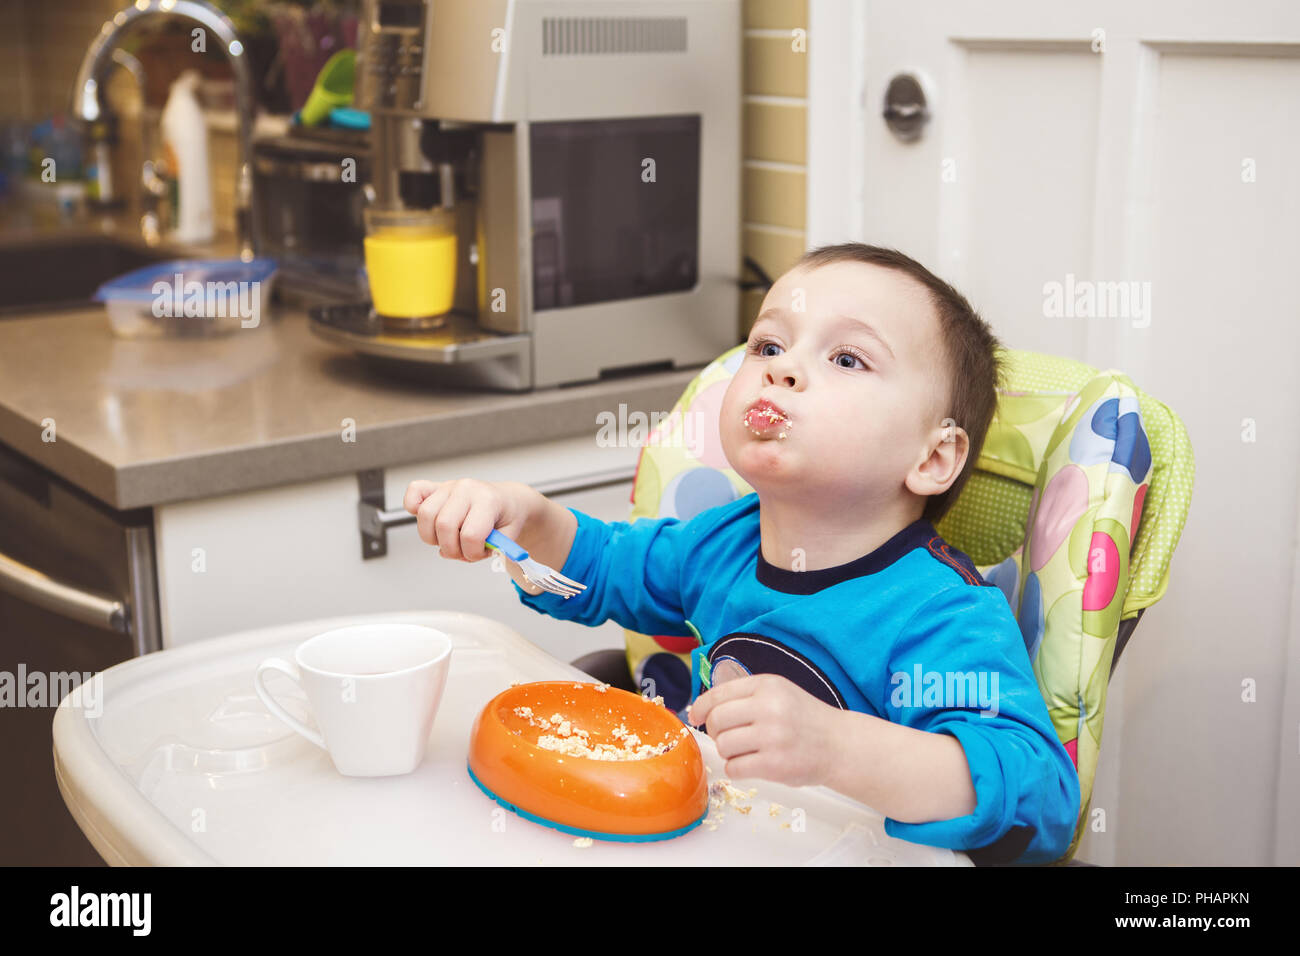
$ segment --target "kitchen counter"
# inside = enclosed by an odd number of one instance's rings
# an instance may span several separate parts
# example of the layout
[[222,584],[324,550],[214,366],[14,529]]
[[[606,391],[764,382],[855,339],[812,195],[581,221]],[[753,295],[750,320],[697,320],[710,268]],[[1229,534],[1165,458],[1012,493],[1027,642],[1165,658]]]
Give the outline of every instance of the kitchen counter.
[[[472,392],[394,376],[360,357],[312,336],[305,312],[277,306],[261,327],[220,338],[125,340],[113,336],[102,307],[0,320],[0,441],[114,508],[123,509],[205,498],[375,468],[534,443],[597,431],[597,415],[626,403],[629,411],[668,411],[698,370],[660,372],[524,393]],[[355,422],[355,441],[344,441],[345,419]],[[53,441],[43,434],[52,421]]]

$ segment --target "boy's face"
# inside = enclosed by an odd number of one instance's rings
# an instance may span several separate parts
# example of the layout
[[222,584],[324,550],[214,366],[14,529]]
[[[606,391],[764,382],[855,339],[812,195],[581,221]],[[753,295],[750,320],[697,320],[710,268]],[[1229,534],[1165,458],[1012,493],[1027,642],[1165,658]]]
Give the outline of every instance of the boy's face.
[[751,333],[743,363],[734,376],[722,403],[720,429],[724,452],[735,471],[761,494],[802,496],[836,504],[893,505],[909,490],[918,496],[934,492],[953,464],[932,461],[934,443],[943,441],[947,371],[938,337],[938,320],[925,287],[900,271],[856,262],[839,262],[811,269],[795,268],[781,277],[768,292]]

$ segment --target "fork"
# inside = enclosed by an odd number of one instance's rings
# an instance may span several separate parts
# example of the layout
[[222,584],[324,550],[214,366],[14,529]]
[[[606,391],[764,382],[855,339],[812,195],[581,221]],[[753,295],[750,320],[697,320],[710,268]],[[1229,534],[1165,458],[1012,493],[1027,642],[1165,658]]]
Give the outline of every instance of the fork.
[[526,579],[535,586],[567,598],[580,593],[588,587],[561,574],[550,567],[531,558],[525,549],[497,529],[493,529],[486,539],[485,543],[487,547],[500,552],[519,566]]

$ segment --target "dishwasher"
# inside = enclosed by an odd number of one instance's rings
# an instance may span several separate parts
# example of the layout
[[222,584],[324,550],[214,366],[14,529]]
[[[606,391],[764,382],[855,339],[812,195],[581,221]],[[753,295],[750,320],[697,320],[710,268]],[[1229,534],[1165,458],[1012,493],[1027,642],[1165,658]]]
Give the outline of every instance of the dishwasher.
[[152,509],[121,511],[110,508],[8,447],[0,444],[0,865],[104,865],[67,810],[54,779],[51,723],[60,700],[55,696],[73,688],[93,714],[96,683],[89,676],[127,659],[161,649]]

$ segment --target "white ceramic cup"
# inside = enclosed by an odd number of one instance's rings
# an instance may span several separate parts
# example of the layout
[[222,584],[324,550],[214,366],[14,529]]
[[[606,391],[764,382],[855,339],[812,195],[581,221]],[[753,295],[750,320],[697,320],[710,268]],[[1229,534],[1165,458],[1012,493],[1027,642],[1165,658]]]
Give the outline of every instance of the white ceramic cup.
[[[295,650],[293,663],[274,657],[259,663],[254,682],[256,692],[270,712],[300,734],[327,751],[339,773],[349,776],[386,776],[410,773],[421,763],[449,670],[452,639],[437,629],[411,624],[361,624],[324,632],[306,641]],[[315,731],[288,713],[264,686],[265,674],[274,670],[287,675],[304,689],[320,731]]]

